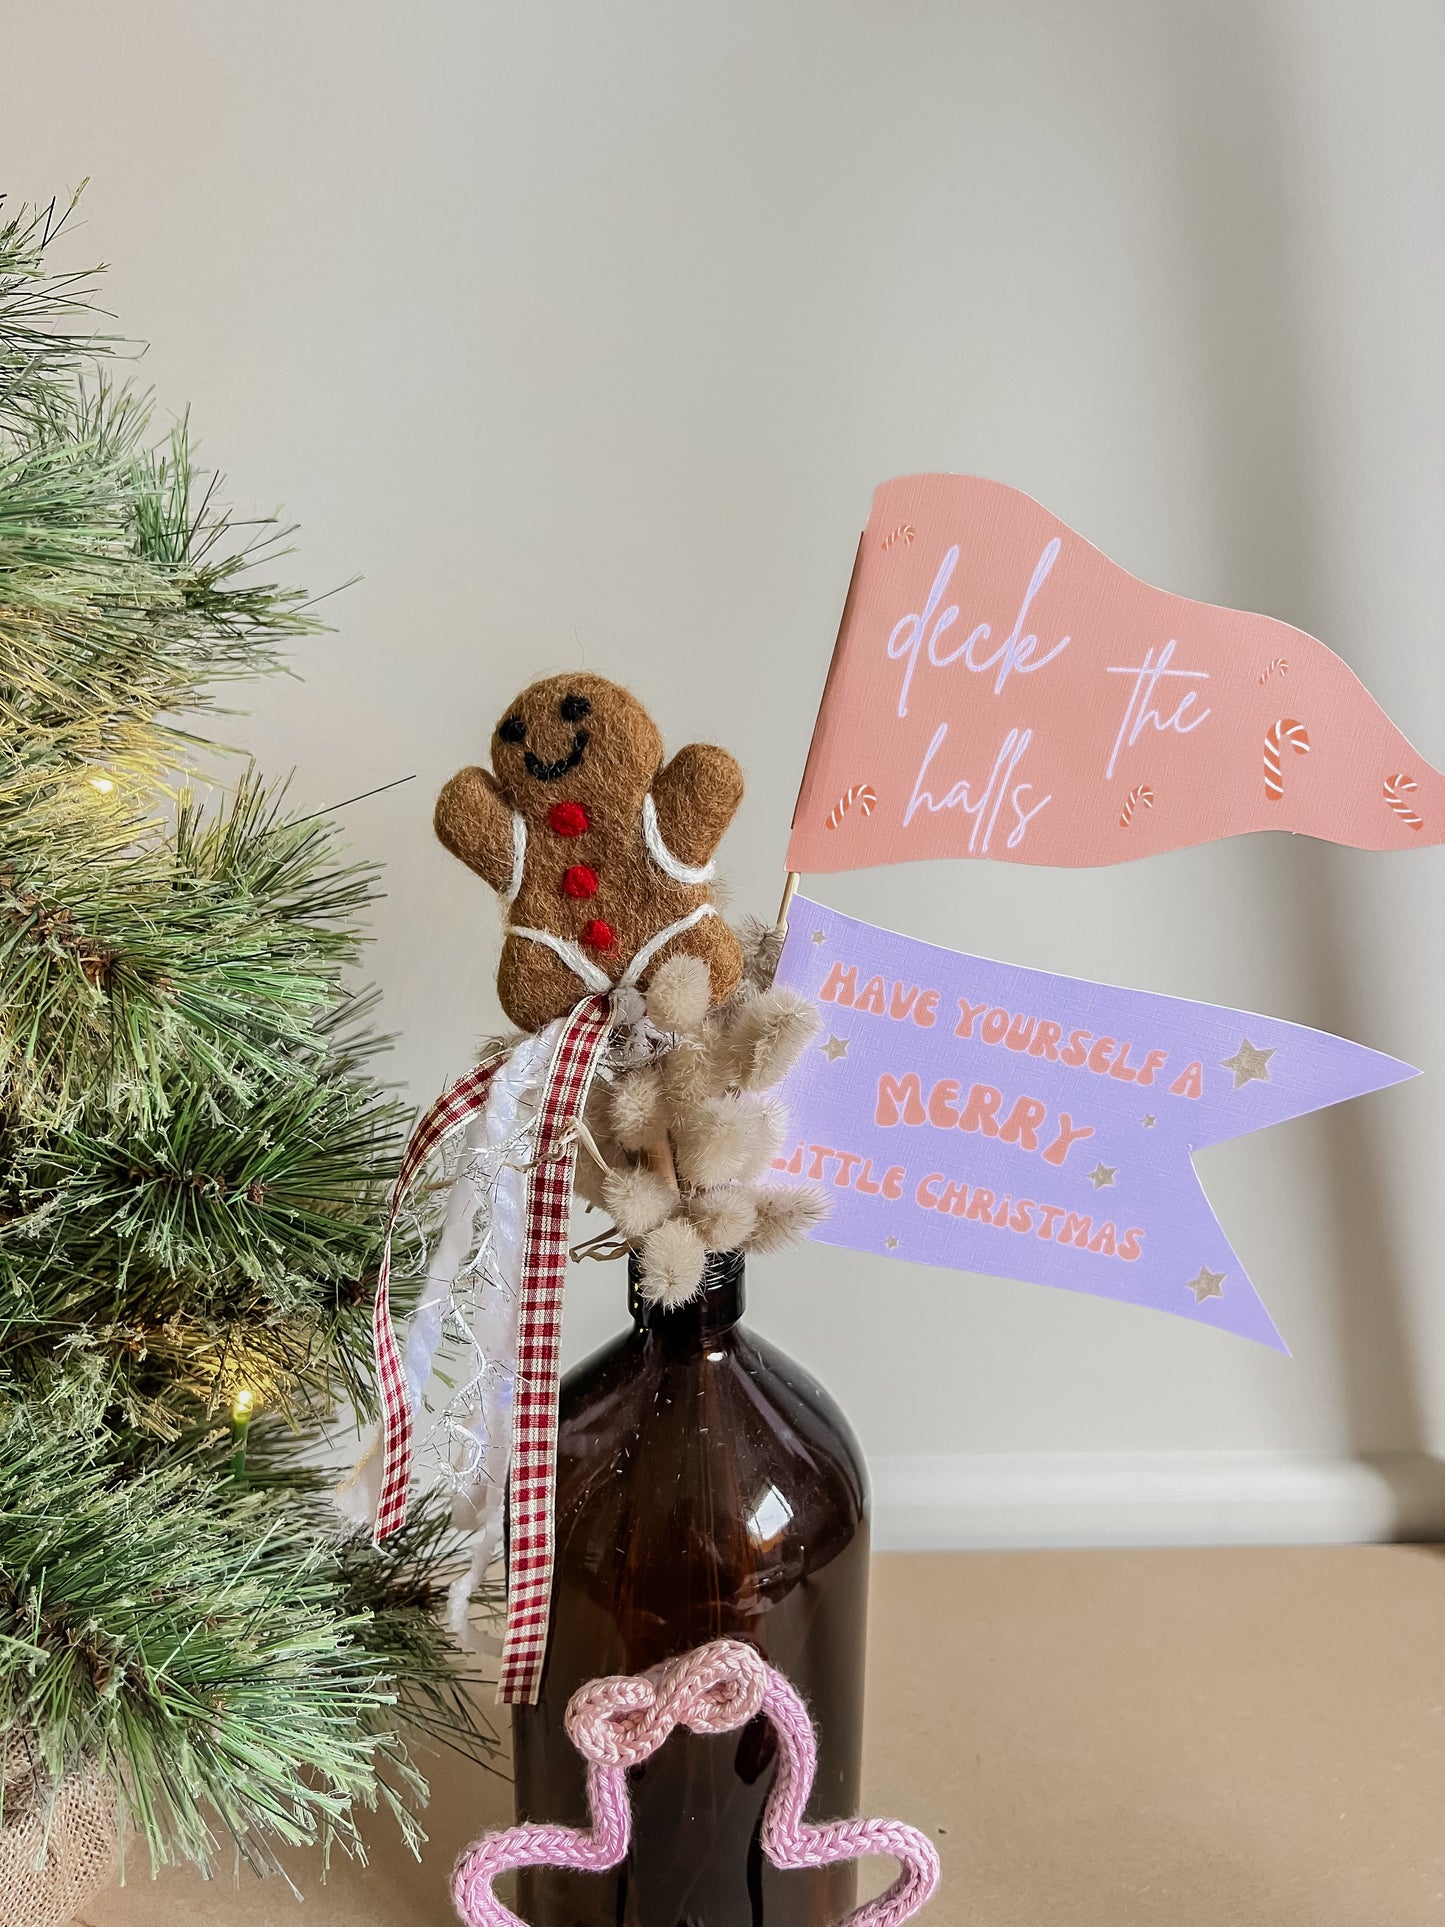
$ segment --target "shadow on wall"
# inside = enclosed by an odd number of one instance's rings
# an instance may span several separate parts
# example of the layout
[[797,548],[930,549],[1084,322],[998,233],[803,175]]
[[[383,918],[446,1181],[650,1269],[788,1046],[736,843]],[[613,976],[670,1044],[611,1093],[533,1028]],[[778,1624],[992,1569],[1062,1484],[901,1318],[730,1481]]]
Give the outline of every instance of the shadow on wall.
[[[1212,453],[1211,504],[1228,573],[1228,601],[1286,617],[1316,606],[1325,566],[1319,479],[1326,470],[1313,426],[1325,411],[1312,405],[1309,292],[1287,211],[1286,155],[1280,136],[1298,110],[1283,52],[1287,23],[1256,4],[1156,15],[1160,88],[1184,75],[1171,100],[1175,198],[1184,215],[1178,271],[1180,341],[1193,343],[1201,392],[1213,401],[1214,419],[1200,424]],[[1390,1484],[1402,1535],[1431,1531],[1445,1519],[1445,1464],[1429,1458],[1423,1391],[1411,1345],[1408,1280],[1384,1146],[1367,1103],[1340,1106],[1320,1123],[1316,1194],[1324,1218],[1330,1263],[1319,1285],[1333,1297],[1338,1364],[1350,1444]],[[1351,1038],[1375,1043],[1359,948],[1349,944],[1350,873],[1357,856],[1304,838],[1272,838],[1251,850],[1255,888],[1271,906],[1272,940],[1293,947],[1291,975],[1308,987],[1308,1011],[1287,1013]]]

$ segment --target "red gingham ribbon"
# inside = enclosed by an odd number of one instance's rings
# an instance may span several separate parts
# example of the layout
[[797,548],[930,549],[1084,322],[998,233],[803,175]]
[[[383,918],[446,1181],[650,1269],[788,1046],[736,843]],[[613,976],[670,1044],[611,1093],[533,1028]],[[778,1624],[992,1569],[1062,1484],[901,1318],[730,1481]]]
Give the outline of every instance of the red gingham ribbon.
[[[508,1608],[498,1697],[505,1703],[533,1703],[537,1696],[547,1640],[554,1557],[554,1502],[561,1315],[576,1148],[571,1126],[580,1116],[611,1025],[611,998],[599,993],[580,1002],[567,1020],[543,1086],[534,1165],[528,1179],[521,1276],[509,1504]],[[383,1473],[373,1536],[378,1545],[405,1522],[413,1449],[414,1419],[389,1304],[391,1245],[396,1218],[432,1150],[483,1109],[491,1081],[508,1054],[503,1052],[482,1063],[439,1099],[416,1127],[393,1186],[373,1315],[373,1333],[382,1405]]]
[[528,1184],[513,1417],[513,1442],[509,1486],[509,1538],[507,1620],[497,1696],[503,1704],[530,1704],[536,1701],[546,1648],[555,1552],[554,1506],[562,1304],[576,1145],[568,1126],[581,1115],[611,1024],[610,998],[599,993],[579,1003],[568,1019],[543,1093],[535,1163]]
[[450,1134],[465,1125],[483,1108],[490,1083],[508,1054],[504,1051],[483,1062],[440,1097],[417,1125],[406,1151],[392,1191],[373,1313],[373,1336],[382,1411],[383,1470],[373,1538],[377,1546],[405,1522],[412,1457],[414,1423],[400,1351],[390,1314],[389,1291],[392,1239],[395,1223],[405,1199],[431,1152]]

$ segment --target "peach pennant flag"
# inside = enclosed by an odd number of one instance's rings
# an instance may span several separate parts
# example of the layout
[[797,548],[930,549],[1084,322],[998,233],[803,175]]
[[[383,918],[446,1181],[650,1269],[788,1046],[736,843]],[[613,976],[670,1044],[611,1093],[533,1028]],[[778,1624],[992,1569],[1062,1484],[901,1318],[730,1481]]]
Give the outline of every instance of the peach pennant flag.
[[1445,777],[1418,754],[1344,662],[1321,642],[1279,620],[1176,597],[1137,580],[1021,491],[978,477],[921,474],[880,485],[863,535],[799,795],[787,860],[790,872],[823,873],[951,855],[1070,867],[1100,866],[1255,830],[1280,828],[1366,849],[1410,848],[1445,841]]

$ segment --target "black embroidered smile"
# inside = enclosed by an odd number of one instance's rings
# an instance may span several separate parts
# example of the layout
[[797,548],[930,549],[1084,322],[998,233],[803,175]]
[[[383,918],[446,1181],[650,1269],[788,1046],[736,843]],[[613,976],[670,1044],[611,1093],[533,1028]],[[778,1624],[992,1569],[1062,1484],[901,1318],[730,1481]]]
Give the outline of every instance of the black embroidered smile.
[[524,754],[524,762],[527,772],[539,782],[548,783],[558,780],[578,765],[589,741],[588,731],[579,730],[574,733],[572,750],[567,757],[551,762],[544,762],[528,749]]

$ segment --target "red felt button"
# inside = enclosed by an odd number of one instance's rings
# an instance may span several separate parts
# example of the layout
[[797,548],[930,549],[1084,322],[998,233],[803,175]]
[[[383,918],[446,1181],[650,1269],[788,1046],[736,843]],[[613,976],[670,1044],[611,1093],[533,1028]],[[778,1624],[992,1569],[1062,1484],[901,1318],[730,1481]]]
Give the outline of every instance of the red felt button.
[[577,836],[586,832],[590,826],[588,812],[582,804],[572,801],[562,801],[553,805],[548,814],[548,824],[556,834],[567,837]]
[[601,919],[594,919],[587,925],[582,934],[584,943],[598,950],[606,950],[613,946],[615,937],[611,926]]
[[578,899],[585,899],[594,896],[598,888],[598,879],[594,870],[586,865],[578,864],[567,869],[562,880],[562,888],[568,896]]

